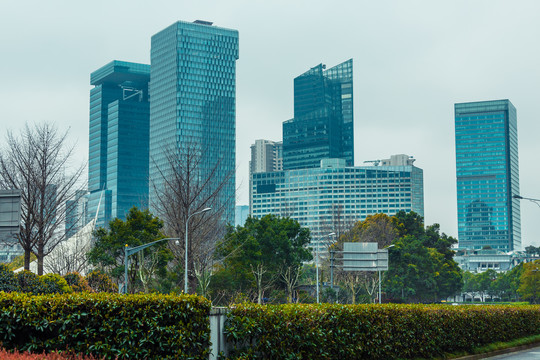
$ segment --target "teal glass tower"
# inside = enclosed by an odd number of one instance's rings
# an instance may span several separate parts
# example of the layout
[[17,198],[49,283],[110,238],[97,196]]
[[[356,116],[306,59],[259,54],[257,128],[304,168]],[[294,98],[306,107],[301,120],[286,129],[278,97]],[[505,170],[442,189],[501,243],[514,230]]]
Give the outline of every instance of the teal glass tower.
[[136,206],[143,208],[148,208],[149,120],[149,101],[148,86],[150,78],[150,65],[114,60],[91,74],[90,83],[95,86],[90,93],[89,165],[87,218],[95,218],[97,212],[97,226],[106,226],[110,220],[117,217],[123,220],[131,207]]
[[[239,57],[238,40],[238,31],[214,26],[209,22],[198,20],[194,22],[179,21],[154,35],[151,41],[151,66],[150,147],[150,204],[153,209],[156,201],[152,188],[161,188],[170,166],[166,156],[172,152],[183,153],[194,152],[200,155],[200,165],[196,168],[200,173],[199,179],[213,178],[219,188],[218,203],[211,207],[215,210],[223,210],[223,220],[234,225],[235,207],[235,130],[236,61]],[[210,184],[206,191],[215,191]]]
[[519,194],[518,146],[516,109],[509,100],[487,101],[455,104],[455,129],[458,229],[459,248],[480,249],[487,247],[503,251],[521,250],[520,204],[518,199],[513,198],[513,194]]
[[353,61],[350,59],[326,71],[325,65],[320,64],[294,79],[294,118],[283,123],[283,169],[287,170],[319,167],[321,159],[330,158],[344,158],[347,166],[354,166],[353,94]]

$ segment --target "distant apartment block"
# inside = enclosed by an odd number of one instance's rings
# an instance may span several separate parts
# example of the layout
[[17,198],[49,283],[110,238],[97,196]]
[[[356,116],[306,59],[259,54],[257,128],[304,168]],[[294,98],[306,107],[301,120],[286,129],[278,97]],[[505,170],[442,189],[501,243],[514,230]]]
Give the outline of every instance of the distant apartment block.
[[519,178],[517,120],[516,109],[509,100],[487,101],[455,104],[455,131],[458,232],[459,247],[466,249],[481,249],[485,247],[503,251],[521,250],[520,204],[518,199],[514,199],[512,195],[519,194]]
[[290,170],[252,174],[251,184],[251,215],[259,218],[267,214],[274,214],[294,218],[303,226],[308,227],[312,233],[315,246],[320,246],[323,251],[322,243],[326,235],[335,231],[336,226],[347,225],[363,220],[369,215],[380,213],[393,215],[399,211],[413,211],[424,216],[423,170],[413,165],[413,159],[406,155],[399,155],[387,160],[400,165],[369,166],[357,167],[346,166],[346,159],[323,159],[318,168]]
[[235,226],[243,226],[249,215],[249,206],[247,205],[236,205],[235,210]]
[[354,166],[353,91],[353,61],[352,59],[327,70],[325,65],[320,64],[294,79],[294,118],[283,123],[283,169],[288,170],[319,167],[321,159],[330,158],[344,158],[347,166]]
[[131,207],[136,206],[145,209],[148,205],[149,130],[149,106],[148,85],[150,78],[150,65],[119,61],[115,60],[93,72],[90,77],[90,83],[95,86],[90,93],[89,163],[88,184],[88,217],[94,218],[97,212],[97,226],[106,226],[110,220],[117,217],[123,220]]

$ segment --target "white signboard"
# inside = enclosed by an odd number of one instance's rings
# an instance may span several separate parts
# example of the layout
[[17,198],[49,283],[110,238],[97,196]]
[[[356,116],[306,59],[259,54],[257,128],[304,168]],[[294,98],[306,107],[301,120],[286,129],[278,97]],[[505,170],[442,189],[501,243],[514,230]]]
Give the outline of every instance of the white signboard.
[[345,242],[343,250],[343,269],[346,271],[384,271],[388,270],[388,249],[378,249],[378,244],[373,242],[361,242],[357,243]]

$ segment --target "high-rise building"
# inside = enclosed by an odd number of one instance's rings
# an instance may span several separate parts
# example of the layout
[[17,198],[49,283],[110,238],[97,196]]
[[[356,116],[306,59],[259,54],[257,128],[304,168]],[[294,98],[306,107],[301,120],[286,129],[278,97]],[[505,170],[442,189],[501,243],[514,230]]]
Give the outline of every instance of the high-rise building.
[[118,61],[112,61],[91,74],[90,84],[95,86],[90,93],[89,165],[88,186],[88,217],[94,218],[98,209],[97,226],[106,226],[109,221],[116,217],[123,219],[131,207],[136,206],[146,209],[148,202],[149,131],[149,106],[148,85],[150,77],[150,65]]
[[[235,215],[235,104],[236,82],[236,61],[238,57],[238,31],[217,27],[208,22],[198,20],[192,23],[179,21],[156,34],[151,39],[151,94],[150,117],[150,178],[151,188],[161,188],[169,170],[168,154],[193,152],[201,156],[201,164],[198,168],[200,178],[214,177],[216,185],[226,182],[219,196],[220,208],[224,208],[224,221],[233,224]],[[150,194],[150,203],[152,208],[156,200],[155,195],[151,189]]]
[[413,165],[413,159],[406,155],[398,155],[397,158],[404,157],[409,162],[395,161],[398,165],[347,167],[345,159],[323,159],[318,168],[300,169],[252,174],[251,204],[251,216],[259,218],[267,214],[273,214],[290,217],[298,221],[301,225],[309,228],[312,234],[315,246],[321,246],[326,235],[332,232],[340,233],[339,227],[343,229],[376,213],[383,213],[393,215],[402,210],[408,212],[412,211],[424,216],[423,183],[423,170]]
[[282,156],[283,152],[283,142],[276,142],[269,140],[260,139],[255,141],[255,143],[251,145],[251,159],[249,163],[249,179],[250,183],[249,188],[251,200],[251,192],[252,188],[251,184],[252,174],[255,173],[279,171],[283,170],[283,160]]
[[66,201],[65,206],[65,235],[66,239],[70,238],[86,225],[87,213],[88,197],[86,196],[87,192],[86,190],[77,190],[73,199]]
[[294,118],[283,123],[283,169],[287,170],[319,167],[321,159],[330,158],[345,158],[347,166],[354,166],[353,99],[353,62],[351,58],[350,60],[326,70],[325,65],[320,64],[294,79]]
[[276,142],[269,140],[260,139],[255,141],[251,146],[250,173],[281,171],[283,164],[282,154],[283,144],[282,142]]
[[487,247],[504,251],[521,250],[520,204],[518,199],[514,199],[512,195],[519,194],[519,180],[517,122],[516,109],[509,100],[498,100],[455,104],[455,129],[458,231],[459,248],[480,249]]

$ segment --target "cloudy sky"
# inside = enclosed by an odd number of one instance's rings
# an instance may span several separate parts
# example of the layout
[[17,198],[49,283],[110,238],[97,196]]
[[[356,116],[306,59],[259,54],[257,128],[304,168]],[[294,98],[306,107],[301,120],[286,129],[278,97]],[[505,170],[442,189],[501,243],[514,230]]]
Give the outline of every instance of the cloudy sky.
[[[330,67],[350,58],[354,59],[355,160],[358,166],[365,160],[386,158],[393,154],[403,153],[416,157],[416,165],[424,169],[426,223],[440,223],[444,232],[457,237],[453,103],[509,98],[518,110],[521,195],[540,199],[538,155],[540,127],[539,117],[540,79],[540,1],[462,0],[444,1],[422,0],[345,1],[263,0],[193,1],[140,0],[48,1],[3,1],[0,13],[0,108],[1,140],[7,129],[17,130],[26,122],[54,121],[60,129],[70,129],[70,139],[78,148],[76,161],[88,161],[89,74],[113,59],[149,63],[151,36],[177,20],[192,21],[198,19],[213,21],[215,25],[240,30],[240,58],[237,63],[237,170],[238,204],[247,204],[249,147],[256,139],[281,140],[282,122],[293,116],[293,78],[321,62]],[[540,209],[530,202],[522,202],[523,244],[540,246]]]

